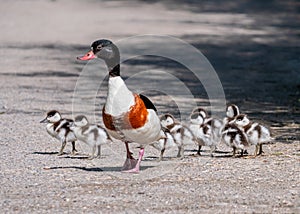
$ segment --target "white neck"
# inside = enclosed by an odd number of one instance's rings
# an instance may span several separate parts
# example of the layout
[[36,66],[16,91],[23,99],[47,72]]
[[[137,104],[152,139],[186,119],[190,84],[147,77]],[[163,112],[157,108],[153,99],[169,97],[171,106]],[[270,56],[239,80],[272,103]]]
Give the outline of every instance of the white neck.
[[116,116],[120,115],[125,112],[127,112],[132,105],[134,105],[134,98],[133,94],[127,87],[125,83],[121,77],[117,76],[118,77],[109,77],[108,86],[108,93],[106,102],[105,107],[105,112],[112,115]]

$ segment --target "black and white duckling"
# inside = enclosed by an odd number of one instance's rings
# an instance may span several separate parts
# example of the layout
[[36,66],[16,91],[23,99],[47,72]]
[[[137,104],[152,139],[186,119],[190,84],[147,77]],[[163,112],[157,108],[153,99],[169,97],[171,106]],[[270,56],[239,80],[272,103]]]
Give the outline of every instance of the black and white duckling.
[[228,124],[226,129],[222,132],[222,141],[228,146],[233,148],[233,155],[235,158],[236,154],[236,150],[241,150],[241,156],[243,156],[245,150],[246,149],[244,148],[249,146],[249,142],[247,137],[243,130],[242,130],[237,126],[233,124]]
[[235,119],[235,117],[239,115],[240,113],[238,106],[234,104],[231,104],[227,106],[226,111],[226,116],[223,120],[224,127],[227,127],[225,126],[231,122],[231,121]]
[[198,143],[196,144],[200,145],[199,143],[190,129],[176,120],[173,115],[169,114],[165,114],[160,116],[160,119],[162,127],[167,128],[170,132],[174,138],[175,142],[178,146],[178,152],[177,157],[183,158],[184,156],[184,147],[187,145]]
[[254,123],[250,121],[246,114],[241,114],[237,116],[236,117],[231,123],[235,124],[237,126],[245,132],[248,138],[249,143],[256,146],[254,156],[260,155],[263,153],[262,146],[263,144],[267,144],[272,142],[272,138],[269,129],[264,126],[259,124],[259,123],[254,122]]
[[208,116],[206,111],[199,107],[191,113],[190,118],[190,123],[189,127],[192,131],[194,135],[200,143],[199,145],[198,152],[197,152],[200,156],[201,147],[203,146],[207,146],[211,148],[211,157],[216,149],[216,146],[220,143],[221,139],[221,133],[223,125],[222,121],[218,119],[214,118]]
[[[90,124],[87,118],[83,115],[80,115],[75,117],[73,125],[70,128],[74,133],[77,139],[82,141],[87,144],[92,148],[92,152],[90,158],[91,159],[96,158],[100,158],[101,154],[101,145],[108,143],[108,141],[111,141],[110,137],[107,132],[102,126],[93,124]],[[97,148],[97,155],[95,155],[95,154]]]
[[[236,116],[238,116],[240,113],[239,107],[238,106],[234,104],[231,104],[226,107],[226,115],[223,120],[223,131],[224,131],[231,126],[228,125],[233,122],[231,121],[234,121]],[[244,154],[248,154],[247,150],[245,150],[241,152]]]
[[58,155],[62,155],[67,142],[71,142],[72,144],[72,154],[75,154],[77,151],[75,147],[75,141],[77,140],[74,134],[70,129],[70,126],[73,122],[73,120],[69,119],[62,118],[61,114],[57,111],[53,110],[48,112],[46,118],[39,122],[42,123],[47,123],[46,128],[47,131],[49,135],[57,139],[61,142],[61,148],[58,154]]
[[[91,49],[83,56],[77,58],[80,60],[91,60],[96,58],[101,59],[106,63],[109,75],[108,82],[108,91],[105,105],[103,106],[102,116],[105,127],[111,137],[124,141],[127,153],[127,157],[121,171],[134,173],[138,173],[140,169],[140,165],[144,154],[144,148],[153,142],[160,139],[161,129],[160,121],[155,107],[151,101],[144,95],[134,93],[130,90],[128,88],[120,75],[120,52],[117,46],[112,41],[104,39],[102,39],[92,42]],[[140,149],[139,156],[137,160],[133,157],[128,144],[134,142],[140,145]]]
[[163,160],[163,155],[166,149],[169,149],[175,147],[179,148],[173,136],[168,129],[162,127],[162,135],[163,137],[157,141],[156,141],[151,144],[153,147],[161,152],[160,154],[159,161]]

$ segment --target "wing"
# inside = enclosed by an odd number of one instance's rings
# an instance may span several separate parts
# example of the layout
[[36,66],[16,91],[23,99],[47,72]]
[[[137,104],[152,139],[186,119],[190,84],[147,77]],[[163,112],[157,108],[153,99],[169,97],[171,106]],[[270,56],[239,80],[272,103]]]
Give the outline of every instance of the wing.
[[145,96],[141,94],[139,94],[140,97],[143,101],[147,109],[153,109],[156,113],[157,111],[157,110],[153,103],[150,101],[150,99]]

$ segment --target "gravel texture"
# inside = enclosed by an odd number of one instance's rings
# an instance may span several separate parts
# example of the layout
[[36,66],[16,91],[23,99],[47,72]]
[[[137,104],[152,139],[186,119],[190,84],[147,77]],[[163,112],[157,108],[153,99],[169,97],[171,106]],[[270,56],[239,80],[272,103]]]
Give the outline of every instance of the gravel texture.
[[[275,1],[271,4],[258,1],[240,3],[212,1],[203,1],[200,6],[196,1],[176,1],[172,4],[168,1],[150,3],[146,1],[71,1],[30,1],[1,2],[0,66],[0,207],[1,213],[203,213],[300,213],[300,157],[299,64],[299,18],[297,1]],[[196,146],[190,145],[182,160],[176,159],[176,149],[166,151],[165,161],[157,162],[160,153],[150,146],[146,148],[141,173],[129,174],[119,172],[125,157],[125,148],[121,141],[103,146],[101,159],[87,160],[90,150],[84,143],[77,143],[78,154],[71,156],[71,144],[67,145],[64,156],[56,156],[61,144],[46,133],[45,126],[39,122],[48,110],[57,109],[66,117],[72,117],[72,99],[77,80],[85,64],[76,62],[75,57],[84,53],[95,38],[102,37],[118,40],[133,35],[150,33],[171,35],[189,42],[203,52],[217,72],[223,85],[227,101],[236,103],[252,119],[269,126],[276,143],[264,146],[264,155],[254,158],[250,155],[242,158],[232,158],[230,148],[220,145],[214,158],[209,157],[209,148],[204,148],[201,156],[196,156]],[[181,73],[180,79],[188,85],[198,103],[205,106],[208,102],[205,92],[195,85],[192,77],[184,76],[184,68],[165,59],[140,57],[122,65],[122,74],[126,79],[140,69],[152,69],[159,68]],[[169,96],[148,92],[161,113],[171,112],[178,117],[177,105]],[[106,89],[105,83],[97,93],[95,115],[88,110],[87,116],[101,123],[100,110],[105,101]],[[131,144],[134,154],[138,154],[137,144]],[[254,147],[247,149],[252,155]],[[180,93],[180,88],[175,88],[176,93]],[[90,106],[83,102],[82,107]],[[88,96],[86,102],[91,102]]]

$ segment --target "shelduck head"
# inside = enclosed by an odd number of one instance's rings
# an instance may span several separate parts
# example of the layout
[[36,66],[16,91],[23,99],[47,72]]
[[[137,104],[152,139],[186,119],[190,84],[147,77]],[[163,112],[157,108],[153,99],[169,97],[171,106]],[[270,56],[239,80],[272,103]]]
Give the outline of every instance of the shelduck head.
[[84,56],[78,57],[77,58],[77,59],[85,61],[90,60],[97,58],[104,60],[108,68],[111,75],[114,76],[119,76],[120,53],[118,48],[112,41],[105,39],[101,39],[94,41],[91,45],[91,50],[87,52]]
[[229,118],[233,118],[239,115],[240,114],[239,109],[237,105],[231,104],[232,105],[228,105],[226,109],[226,116]]
[[86,116],[82,115],[79,115],[75,117],[74,121],[74,125],[78,127],[83,127],[89,124],[88,119],[87,120]]
[[58,111],[54,110],[50,110],[52,111],[47,112],[47,114],[46,118],[40,121],[40,123],[54,123],[58,122],[62,119],[61,115]]

